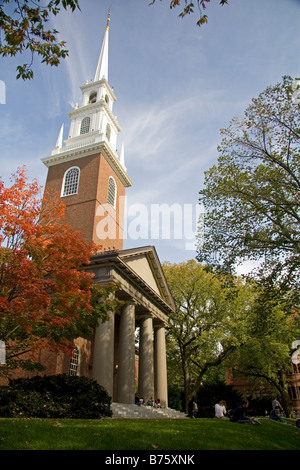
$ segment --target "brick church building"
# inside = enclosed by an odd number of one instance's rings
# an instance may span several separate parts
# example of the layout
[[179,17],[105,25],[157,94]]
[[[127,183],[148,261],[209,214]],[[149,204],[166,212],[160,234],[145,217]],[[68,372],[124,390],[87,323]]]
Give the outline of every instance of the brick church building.
[[[134,249],[123,249],[124,205],[125,189],[133,185],[124,163],[124,147],[119,156],[116,151],[117,137],[121,129],[112,111],[116,97],[108,81],[108,62],[109,16],[94,79],[82,85],[82,103],[69,112],[70,126],[67,139],[63,141],[64,127],[61,128],[57,142],[50,155],[42,160],[48,169],[45,191],[59,193],[66,207],[66,218],[74,229],[80,229],[87,240],[102,245],[103,251],[92,257],[90,264],[86,269],[94,274],[94,282],[104,285],[115,283],[118,287],[115,295],[124,302],[120,312],[116,314],[111,313],[108,321],[99,324],[92,338],[76,338],[72,357],[59,353],[40,352],[40,361],[46,365],[45,375],[63,373],[91,377],[104,387],[115,402],[134,403],[136,392],[146,400],[151,397],[160,399],[162,406],[168,406],[165,330],[168,321],[168,315],[176,309],[154,246],[141,247]],[[139,327],[139,345],[137,358],[135,333]]]

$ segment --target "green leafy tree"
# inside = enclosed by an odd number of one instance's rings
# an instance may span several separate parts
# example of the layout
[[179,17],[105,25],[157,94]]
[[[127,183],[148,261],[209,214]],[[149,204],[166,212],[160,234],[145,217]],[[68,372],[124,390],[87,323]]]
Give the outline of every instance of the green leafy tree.
[[288,386],[289,376],[292,370],[291,358],[292,352],[292,342],[300,337],[300,317],[297,309],[290,309],[289,302],[285,302],[284,296],[280,295],[280,289],[277,294],[268,289],[262,289],[254,304],[252,309],[249,336],[247,342],[227,361],[226,365],[231,367],[234,372],[239,375],[248,379],[250,384],[252,383],[255,389],[262,389],[271,388],[275,396],[279,396],[287,415],[291,414],[291,404],[288,392]]
[[55,29],[48,29],[48,23],[51,15],[58,16],[62,6],[65,10],[70,9],[73,13],[76,9],[80,9],[78,0],[53,0],[46,2],[39,0],[0,0],[0,55],[3,57],[14,56],[28,51],[30,57],[29,62],[22,65],[17,65],[17,78],[28,79],[32,79],[34,75],[32,67],[34,55],[39,55],[44,63],[54,66],[58,66],[62,58],[65,58],[68,54],[65,41],[58,41],[57,36],[59,32]]
[[[189,14],[194,13],[195,7],[195,2],[188,0],[170,0],[170,10],[178,6],[183,6],[183,9],[179,15],[179,17],[184,17]],[[199,12],[199,18],[196,25],[200,26],[208,21],[208,17],[204,12],[206,9],[207,5],[211,0],[196,0],[196,5]],[[228,3],[228,0],[219,0],[219,5],[224,5]],[[150,5],[154,4],[156,0],[153,0]]]
[[[171,368],[169,376],[173,378],[173,382],[183,380],[185,396],[185,411],[188,411],[188,403],[197,392],[205,374],[211,368],[219,365],[235,350],[247,341],[249,328],[249,314],[256,295],[253,288],[245,284],[240,280],[227,275],[218,276],[208,271],[193,259],[187,262],[176,264],[164,263],[163,268],[176,304],[176,312],[169,317],[168,348],[169,367],[175,360],[176,366]],[[178,365],[181,364],[181,375]]]
[[228,128],[220,130],[223,138],[218,150],[220,154],[217,164],[205,172],[204,188],[200,192],[200,202],[205,206],[205,217],[204,238],[198,249],[198,260],[214,266],[221,266],[231,270],[237,262],[248,260],[262,262],[263,269],[260,273],[260,277],[280,284],[282,288],[291,289],[296,293],[299,281],[300,193],[300,177],[299,173],[300,151],[300,103],[294,100],[293,79],[285,75],[280,83],[269,87],[251,102],[242,119],[234,118]]
[[197,395],[199,388],[211,373],[221,368],[226,370],[226,377],[230,378],[230,371],[247,378],[251,381],[253,391],[270,389],[279,396],[288,415],[292,409],[288,393],[288,375],[291,371],[292,342],[300,337],[300,318],[298,310],[291,307],[289,297],[283,295],[279,288],[266,287],[252,281],[246,282],[235,276],[218,271],[212,272],[192,259],[185,263],[174,264],[164,263],[163,268],[176,304],[176,312],[169,317],[168,344],[168,379],[172,385],[184,384],[185,402],[185,411],[187,411],[190,400]]

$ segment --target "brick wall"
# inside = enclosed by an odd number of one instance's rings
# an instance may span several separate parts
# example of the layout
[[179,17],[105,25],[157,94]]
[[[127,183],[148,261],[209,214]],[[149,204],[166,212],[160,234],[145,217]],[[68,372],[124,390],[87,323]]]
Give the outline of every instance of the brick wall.
[[[53,166],[49,168],[45,189],[45,192],[51,195],[57,194],[61,196],[62,185],[65,172],[74,165],[80,168],[80,177],[78,194],[61,198],[63,202],[66,206],[66,219],[74,229],[79,230],[83,233],[87,241],[93,241],[106,249],[112,248],[123,249],[123,236],[122,231],[124,220],[124,208],[120,205],[120,201],[124,201],[125,192],[125,188],[103,155],[97,154],[91,156],[79,158],[70,162],[65,162]],[[107,205],[108,183],[110,175],[114,178],[117,188],[117,192],[116,209],[111,208],[109,213],[102,211],[103,216],[96,216],[96,212],[99,206]],[[99,238],[97,233],[101,232],[100,227],[110,236],[104,238]],[[115,230],[108,230],[114,226]],[[109,226],[105,227],[106,221]]]

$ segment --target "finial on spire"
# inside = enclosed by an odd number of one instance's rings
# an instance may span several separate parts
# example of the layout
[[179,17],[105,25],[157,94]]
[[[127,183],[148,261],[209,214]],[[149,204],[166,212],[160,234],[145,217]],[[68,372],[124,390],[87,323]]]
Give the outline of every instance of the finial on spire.
[[110,21],[110,15],[111,5],[110,5],[108,13],[107,22],[107,24],[105,29],[108,30],[110,29],[109,25]]

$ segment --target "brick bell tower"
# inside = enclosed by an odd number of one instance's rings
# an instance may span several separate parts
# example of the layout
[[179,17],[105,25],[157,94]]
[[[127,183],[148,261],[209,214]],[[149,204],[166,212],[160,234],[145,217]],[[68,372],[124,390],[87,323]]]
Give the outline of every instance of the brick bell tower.
[[110,19],[108,15],[103,42],[94,78],[92,82],[87,82],[81,87],[82,95],[81,106],[75,105],[74,109],[68,113],[71,122],[68,138],[63,142],[63,125],[61,128],[57,142],[50,156],[41,160],[48,168],[48,172],[45,189],[48,194],[58,193],[66,206],[66,218],[74,229],[79,229],[84,235],[86,240],[101,244],[104,250],[116,249],[121,250],[123,246],[124,206],[125,188],[132,185],[124,164],[124,149],[123,145],[119,156],[116,150],[117,136],[121,129],[117,120],[113,113],[113,104],[117,99],[108,82],[108,55],[109,23]]

